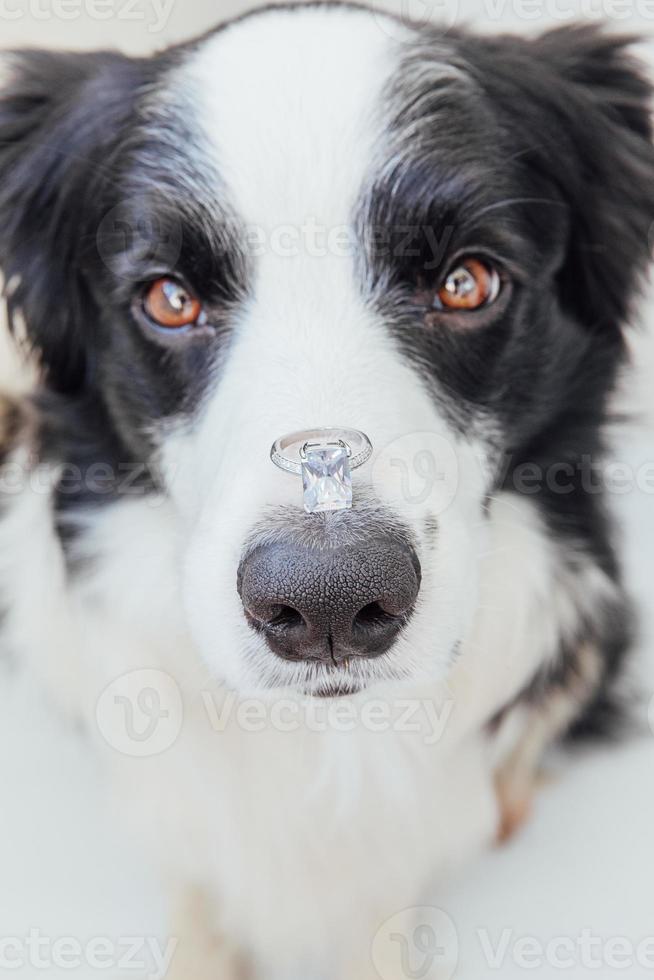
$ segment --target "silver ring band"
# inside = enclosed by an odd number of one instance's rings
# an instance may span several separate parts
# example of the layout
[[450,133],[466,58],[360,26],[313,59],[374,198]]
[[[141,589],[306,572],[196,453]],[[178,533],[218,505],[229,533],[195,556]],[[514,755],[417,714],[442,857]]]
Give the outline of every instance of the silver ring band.
[[366,434],[358,430],[339,427],[326,427],[298,431],[281,437],[274,442],[270,452],[271,461],[281,469],[295,475],[302,475],[302,460],[306,450],[314,444],[322,446],[340,445],[348,452],[350,470],[362,466],[372,455],[372,445]]

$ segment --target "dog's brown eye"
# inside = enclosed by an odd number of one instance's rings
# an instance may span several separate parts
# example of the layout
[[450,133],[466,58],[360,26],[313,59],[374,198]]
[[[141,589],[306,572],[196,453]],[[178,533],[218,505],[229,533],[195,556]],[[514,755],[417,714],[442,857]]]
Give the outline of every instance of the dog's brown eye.
[[450,271],[436,294],[434,305],[437,309],[466,311],[474,310],[493,302],[499,293],[500,285],[500,278],[496,270],[488,264],[476,258],[466,258]]
[[181,284],[173,279],[167,278],[160,278],[151,284],[147,290],[144,299],[144,309],[148,316],[159,326],[170,329],[177,329],[193,325],[198,322],[202,313],[202,304]]

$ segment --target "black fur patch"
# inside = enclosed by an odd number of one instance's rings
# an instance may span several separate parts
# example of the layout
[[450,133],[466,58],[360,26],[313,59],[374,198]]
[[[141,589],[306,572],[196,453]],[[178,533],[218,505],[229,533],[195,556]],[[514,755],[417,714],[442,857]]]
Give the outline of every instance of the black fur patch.
[[[42,360],[46,390],[61,397],[48,403],[49,410],[60,416],[43,438],[61,448],[60,426],[69,425],[68,441],[95,446],[100,460],[123,467],[147,461],[151,452],[150,423],[190,411],[201,398],[226,342],[225,322],[231,305],[245,293],[246,261],[235,237],[234,220],[214,199],[215,183],[192,162],[203,157],[186,128],[187,107],[156,96],[176,58],[168,53],[152,59],[132,59],[112,54],[76,55],[34,51],[9,55],[13,78],[0,98],[0,261],[5,275],[10,322],[21,312],[30,338]],[[183,344],[142,324],[141,296],[148,282],[170,271],[198,289],[211,313],[211,326]]]
[[[649,233],[654,216],[654,164],[649,113],[650,88],[643,70],[625,49],[629,40],[605,36],[592,26],[554,31],[532,41],[512,37],[482,38],[456,32],[423,34],[406,52],[403,70],[393,80],[387,96],[392,120],[389,162],[360,205],[361,236],[369,225],[366,284],[373,283],[369,299],[387,319],[408,356],[419,366],[443,409],[463,433],[474,425],[496,427],[497,467],[490,494],[501,490],[530,497],[561,547],[582,550],[613,580],[620,596],[620,576],[597,472],[601,461],[608,400],[625,355],[623,335],[650,253]],[[440,282],[459,255],[483,255],[504,273],[505,287],[496,303],[471,315],[429,310],[415,304],[417,287]],[[630,641],[629,608],[618,600],[609,612],[600,610],[582,640],[596,643],[604,662],[597,694],[587,705],[573,733],[600,731],[618,713],[610,692]],[[563,683],[575,665],[575,650],[562,649],[559,676],[536,677],[524,698]],[[407,231],[398,253],[399,236],[379,236],[379,229]]]

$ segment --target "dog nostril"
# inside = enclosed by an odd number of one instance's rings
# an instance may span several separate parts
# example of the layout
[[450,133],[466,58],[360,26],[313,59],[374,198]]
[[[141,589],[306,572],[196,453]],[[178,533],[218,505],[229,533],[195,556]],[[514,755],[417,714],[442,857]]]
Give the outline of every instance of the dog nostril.
[[299,627],[305,627],[306,625],[304,618],[297,610],[290,606],[284,605],[278,607],[277,612],[268,621],[267,625],[270,627],[277,627],[280,629],[291,629]]
[[399,616],[386,612],[379,602],[372,602],[362,608],[355,616],[353,622],[353,631],[360,630],[370,630],[376,628],[385,628],[392,624],[401,625],[405,620],[407,616]]
[[289,605],[276,603],[264,604],[259,605],[252,603],[245,609],[246,615],[252,626],[258,630],[284,630],[307,626],[303,617],[296,609]]

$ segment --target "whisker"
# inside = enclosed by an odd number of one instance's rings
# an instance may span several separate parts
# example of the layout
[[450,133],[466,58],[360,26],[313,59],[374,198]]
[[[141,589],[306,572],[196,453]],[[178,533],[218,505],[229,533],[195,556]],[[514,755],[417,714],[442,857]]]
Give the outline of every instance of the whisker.
[[476,213],[476,218],[500,208],[521,204],[529,204],[550,205],[563,207],[562,202],[554,200],[541,198],[511,198],[488,205]]

